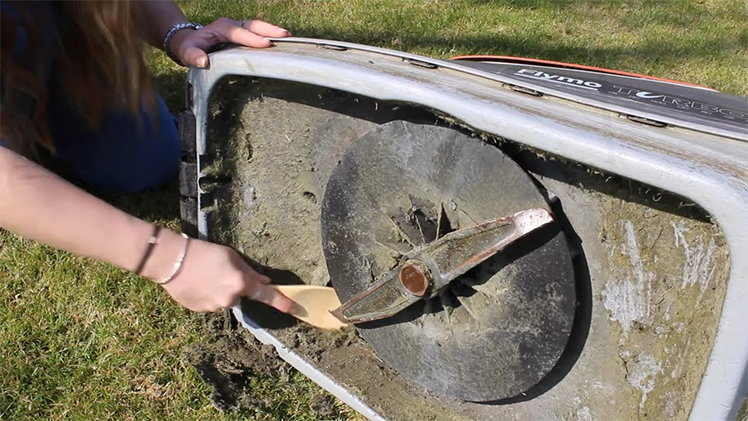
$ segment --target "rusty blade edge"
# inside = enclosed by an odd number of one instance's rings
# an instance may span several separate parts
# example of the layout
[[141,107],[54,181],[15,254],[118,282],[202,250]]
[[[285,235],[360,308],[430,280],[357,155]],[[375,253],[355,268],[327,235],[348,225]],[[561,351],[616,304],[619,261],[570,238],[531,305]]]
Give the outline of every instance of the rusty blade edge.
[[[507,222],[512,221],[514,228],[511,234],[483,252],[473,256],[452,270],[442,274],[442,278],[450,282],[499,252],[515,241],[535,230],[552,222],[554,219],[551,213],[544,209],[540,208],[534,208],[515,213],[515,214],[479,225],[485,227],[491,224]],[[539,213],[539,215],[530,215],[525,218],[522,218],[530,213]]]
[[[343,313],[347,309],[343,309],[340,307],[336,309],[328,312],[335,317],[340,321],[344,323],[348,323],[353,324],[384,319],[390,317],[398,312],[390,314],[380,314],[375,316],[359,317],[346,317]],[[371,312],[367,314],[372,314]]]
[[382,314],[370,317],[347,317],[340,312],[336,309],[329,312],[340,321],[344,323],[354,324],[384,319],[392,316],[392,314]]
[[329,312],[341,322],[348,323],[356,323],[364,321],[378,320],[379,319],[389,317],[387,314],[381,317],[369,318],[365,319],[349,318],[344,315],[345,311],[362,301],[393,280],[395,274],[392,273],[397,269],[394,269],[386,273],[387,274],[374,284],[339,307]]
[[[538,218],[543,218],[547,221],[537,227],[542,226],[549,222],[553,221],[553,216],[547,209],[541,208],[531,208],[525,210],[519,211],[513,214],[490,220],[462,229],[455,231],[449,233],[434,242],[421,246],[408,253],[406,256],[414,256],[420,254],[427,253],[429,249],[435,248],[446,243],[474,235],[492,225],[499,225],[510,222],[517,226],[516,221],[519,219],[526,223],[531,222],[524,219],[532,220]],[[522,218],[530,213],[539,214],[534,217]]]

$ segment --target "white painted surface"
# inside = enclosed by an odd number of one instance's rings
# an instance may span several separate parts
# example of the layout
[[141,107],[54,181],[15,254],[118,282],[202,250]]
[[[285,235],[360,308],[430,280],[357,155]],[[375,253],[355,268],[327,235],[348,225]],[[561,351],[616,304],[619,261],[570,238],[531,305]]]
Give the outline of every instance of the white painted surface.
[[[724,231],[732,257],[729,283],[716,341],[690,417],[694,420],[725,420],[734,417],[748,386],[748,262],[748,238],[748,148],[744,142],[722,140],[713,136],[665,129],[655,131],[605,113],[596,113],[556,101],[542,101],[503,89],[497,83],[480,79],[481,71],[460,71],[453,69],[423,70],[396,60],[369,61],[376,53],[356,53],[356,44],[345,44],[351,52],[333,51],[310,46],[305,51],[284,49],[284,41],[277,41],[275,48],[266,50],[234,49],[211,54],[211,67],[207,70],[191,69],[187,77],[194,87],[194,111],[197,121],[197,154],[205,153],[205,131],[207,98],[214,83],[227,73],[277,78],[339,89],[384,100],[411,101],[440,110],[482,131],[495,134],[532,147],[666,190],[690,199],[708,211]],[[322,372],[307,368],[305,373],[321,385],[330,381]],[[621,313],[629,320],[646,314],[644,301],[637,301],[635,314]],[[208,236],[206,214],[198,214],[198,226],[201,238]],[[638,274],[634,290],[619,289],[616,293],[630,295],[640,292]],[[694,258],[697,275],[709,248],[708,243],[701,259]],[[277,342],[268,331],[254,329],[253,333]],[[388,56],[417,57],[412,55],[386,50]],[[646,390],[649,385],[646,374],[638,385]],[[293,366],[305,363],[288,355]],[[687,264],[684,280],[692,278]],[[377,50],[368,47],[357,46],[361,49]]]

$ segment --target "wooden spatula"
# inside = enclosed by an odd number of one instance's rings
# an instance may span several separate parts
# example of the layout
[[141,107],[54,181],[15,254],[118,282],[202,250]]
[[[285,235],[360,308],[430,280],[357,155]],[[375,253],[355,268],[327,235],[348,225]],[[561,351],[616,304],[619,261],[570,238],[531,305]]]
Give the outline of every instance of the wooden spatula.
[[301,285],[272,285],[280,292],[296,303],[297,307],[297,311],[293,316],[313,326],[323,329],[339,329],[347,325],[329,313],[341,305],[341,304],[333,288],[323,286]]

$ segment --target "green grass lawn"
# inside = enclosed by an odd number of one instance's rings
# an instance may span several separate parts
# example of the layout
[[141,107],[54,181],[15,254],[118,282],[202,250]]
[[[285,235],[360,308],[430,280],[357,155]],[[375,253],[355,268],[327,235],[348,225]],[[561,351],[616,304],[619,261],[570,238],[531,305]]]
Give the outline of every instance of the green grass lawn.
[[[208,419],[217,420],[244,419],[251,415],[220,413],[210,403],[210,391],[190,365],[181,360],[184,348],[207,340],[205,317],[181,309],[154,285],[109,266],[70,255],[0,231],[0,420],[72,419]],[[297,36],[334,39],[380,46],[440,58],[466,54],[499,54],[557,60],[624,70],[707,85],[729,93],[748,95],[748,11],[744,0],[514,0],[492,1],[468,0],[371,0],[217,1],[198,0],[182,3],[189,17],[204,24],[217,17],[261,18],[284,26]],[[318,419],[310,402],[320,393],[315,386],[296,373],[279,385],[273,376],[259,377],[250,382],[258,392],[277,397],[277,403],[250,416],[272,419]],[[117,204],[153,222],[178,227],[177,189],[172,186],[159,191],[113,200]],[[177,111],[182,104],[184,70],[170,63],[160,52],[152,58],[153,72],[167,102]]]

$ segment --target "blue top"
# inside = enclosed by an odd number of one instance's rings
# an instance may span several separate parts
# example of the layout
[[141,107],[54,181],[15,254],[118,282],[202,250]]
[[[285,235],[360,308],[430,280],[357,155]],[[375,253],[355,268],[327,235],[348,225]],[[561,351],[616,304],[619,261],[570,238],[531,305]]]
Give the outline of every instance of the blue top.
[[[38,150],[45,164],[61,173],[78,179],[95,189],[124,192],[136,192],[177,180],[181,151],[178,136],[176,120],[169,112],[162,98],[158,96],[158,116],[157,120],[143,111],[138,114],[114,110],[106,111],[102,117],[100,127],[94,131],[89,130],[84,123],[84,119],[63,95],[61,83],[55,71],[56,41],[57,29],[65,22],[60,22],[57,8],[61,6],[61,2],[45,1],[29,1],[23,3],[29,16],[35,20],[34,25],[41,49],[42,71],[49,90],[49,102],[47,112],[48,125],[56,150],[54,157],[43,150]],[[11,16],[19,22],[16,32],[14,58],[21,67],[33,72],[36,64],[24,57],[29,44],[29,28],[25,26],[20,11],[15,9],[11,3],[0,0],[0,12],[4,16]],[[25,95],[10,99],[0,92],[0,106],[24,107],[31,116],[34,105],[32,99]]]

